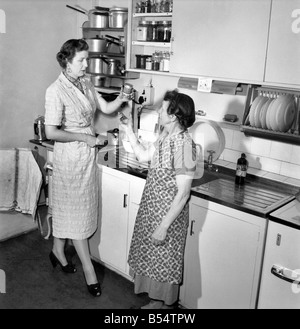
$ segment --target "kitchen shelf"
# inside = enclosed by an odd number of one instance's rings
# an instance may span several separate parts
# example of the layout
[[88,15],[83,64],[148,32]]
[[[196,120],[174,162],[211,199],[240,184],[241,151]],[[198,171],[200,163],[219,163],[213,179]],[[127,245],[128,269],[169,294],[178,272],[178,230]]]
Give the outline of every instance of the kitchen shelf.
[[100,76],[109,78],[126,79],[137,79],[139,78],[139,74],[136,72],[132,72],[126,71],[125,75],[113,75],[92,73],[88,72],[90,75],[95,76]]
[[300,145],[300,135],[290,133],[286,132],[286,133],[282,132],[278,132],[265,129],[259,128],[243,125],[242,126],[241,124],[240,129],[246,136],[250,136],[262,138],[276,141],[288,143],[296,145]]
[[148,41],[150,42],[144,41],[132,41],[132,45],[134,46],[138,46],[155,47],[159,47],[170,48],[171,43],[170,42],[166,43],[162,42],[152,42]]
[[110,27],[104,28],[100,28],[87,26],[89,25],[89,21],[85,21],[82,25],[82,29],[86,31],[93,31],[95,30],[100,31],[104,31],[119,32],[123,32],[124,30],[124,28],[108,28]]
[[95,90],[102,93],[111,94],[116,93],[121,91],[121,87],[95,87]]
[[134,18],[139,17],[172,17],[172,12],[168,12],[166,13],[133,13],[133,16]]
[[117,53],[109,53],[105,52],[107,53],[101,52],[90,52],[89,50],[90,57],[108,57],[106,58],[114,57],[118,57],[125,58],[125,54]]

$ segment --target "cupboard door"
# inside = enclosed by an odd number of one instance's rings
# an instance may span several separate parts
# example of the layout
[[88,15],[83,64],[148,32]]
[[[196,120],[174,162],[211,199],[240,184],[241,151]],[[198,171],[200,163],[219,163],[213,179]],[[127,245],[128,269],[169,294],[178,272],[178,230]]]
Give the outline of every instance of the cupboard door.
[[270,25],[270,31],[266,67],[266,73],[265,80],[266,82],[282,84],[300,85],[300,0],[291,0],[287,1],[277,0],[273,0],[272,7]]
[[189,0],[174,0],[172,35],[174,39],[171,50],[175,53],[171,56],[170,68],[171,72],[238,80],[263,81],[267,43],[270,10],[271,0],[231,0],[227,1],[221,0],[203,0],[199,1]]
[[[190,226],[187,239],[185,254],[185,268],[182,288],[180,294],[180,301],[182,305],[188,308],[212,308],[216,309],[229,308],[255,308],[256,291],[258,282],[257,273],[260,264],[261,241],[260,227],[255,224],[246,221],[244,213],[240,212],[240,217],[236,217],[236,213],[233,218],[227,213],[210,210],[213,207],[211,202],[208,208],[200,206],[191,202],[190,207]],[[226,206],[221,208],[225,210]]]
[[129,181],[114,176],[106,173],[101,173],[100,192],[100,217],[98,221],[98,230],[90,240],[90,247],[91,255],[123,273],[126,271],[127,253],[126,247],[127,243],[128,207],[129,209]]

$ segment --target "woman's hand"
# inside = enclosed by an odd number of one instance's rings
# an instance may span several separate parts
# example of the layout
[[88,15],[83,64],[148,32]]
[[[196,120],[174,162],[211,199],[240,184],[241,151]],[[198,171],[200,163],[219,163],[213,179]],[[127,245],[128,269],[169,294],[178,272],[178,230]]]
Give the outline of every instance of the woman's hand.
[[155,230],[152,235],[151,240],[152,238],[152,243],[155,245],[160,245],[164,244],[167,233],[167,228],[162,226],[163,225],[159,225]]
[[97,138],[95,136],[91,135],[87,135],[85,136],[86,142],[90,147],[95,147],[97,144]]

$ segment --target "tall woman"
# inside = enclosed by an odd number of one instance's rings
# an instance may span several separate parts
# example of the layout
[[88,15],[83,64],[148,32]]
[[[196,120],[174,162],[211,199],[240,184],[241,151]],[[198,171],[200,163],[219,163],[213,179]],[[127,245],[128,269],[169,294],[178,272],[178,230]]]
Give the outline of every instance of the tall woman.
[[53,204],[52,208],[53,234],[53,247],[49,257],[54,268],[58,264],[64,272],[75,273],[76,269],[73,264],[67,262],[64,252],[66,239],[71,239],[82,264],[88,291],[94,296],[101,296],[101,289],[90,257],[87,239],[95,232],[97,224],[98,192],[97,168],[95,160],[96,154],[95,146],[102,143],[95,135],[94,122],[95,113],[97,109],[107,114],[115,112],[125,100],[120,94],[113,102],[107,103],[95,90],[89,79],[85,75],[88,64],[88,44],[82,39],[72,39],[65,42],[62,46],[56,57],[62,71],[55,82],[50,85],[46,91],[45,114],[45,121],[47,138],[55,141],[53,160]]
[[149,304],[142,307],[152,309],[167,308],[171,307],[177,302],[179,289],[182,277],[184,250],[188,225],[188,201],[190,194],[191,185],[196,167],[196,147],[186,129],[195,122],[195,110],[193,100],[187,95],[179,93],[175,90],[165,94],[161,107],[158,111],[160,125],[164,130],[156,142],[148,149],[139,143],[132,129],[131,122],[120,118],[135,154],[140,161],[151,161],[151,163],[136,220],[130,249],[128,262],[134,273],[135,293],[147,292],[151,300]]

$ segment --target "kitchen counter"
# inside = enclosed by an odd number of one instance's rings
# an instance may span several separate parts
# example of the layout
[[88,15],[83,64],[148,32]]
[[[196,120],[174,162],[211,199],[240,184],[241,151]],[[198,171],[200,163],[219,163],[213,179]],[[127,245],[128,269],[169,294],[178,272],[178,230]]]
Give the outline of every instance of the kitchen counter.
[[[210,171],[206,168],[202,177],[198,179],[193,179],[191,194],[198,197],[211,201],[261,217],[266,217],[271,212],[277,209],[295,198],[295,194],[298,192],[299,188],[291,185],[248,174],[244,186],[235,186],[235,171],[225,167],[218,166],[218,172]],[[138,177],[147,178],[147,171],[130,168],[119,168],[118,170]]]

